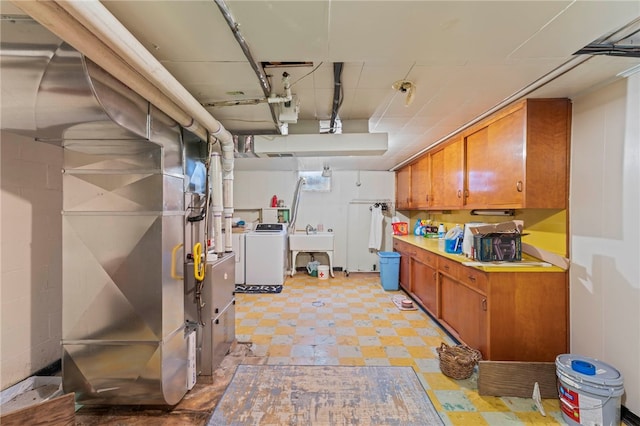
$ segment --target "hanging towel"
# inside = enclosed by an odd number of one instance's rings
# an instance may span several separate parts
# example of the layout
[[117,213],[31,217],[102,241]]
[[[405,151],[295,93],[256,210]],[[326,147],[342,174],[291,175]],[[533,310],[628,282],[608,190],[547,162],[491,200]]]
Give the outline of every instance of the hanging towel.
[[380,250],[381,245],[382,241],[382,236],[383,232],[382,229],[383,217],[382,210],[381,206],[371,207],[371,222],[370,226],[369,247],[371,249]]

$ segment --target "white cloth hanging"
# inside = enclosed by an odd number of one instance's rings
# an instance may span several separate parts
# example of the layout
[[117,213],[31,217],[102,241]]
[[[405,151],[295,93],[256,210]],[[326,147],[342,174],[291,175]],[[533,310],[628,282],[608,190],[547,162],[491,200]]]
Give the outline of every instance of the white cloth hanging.
[[382,227],[383,219],[382,208],[379,206],[375,206],[371,208],[371,222],[370,226],[369,249],[380,250],[382,239],[383,232]]

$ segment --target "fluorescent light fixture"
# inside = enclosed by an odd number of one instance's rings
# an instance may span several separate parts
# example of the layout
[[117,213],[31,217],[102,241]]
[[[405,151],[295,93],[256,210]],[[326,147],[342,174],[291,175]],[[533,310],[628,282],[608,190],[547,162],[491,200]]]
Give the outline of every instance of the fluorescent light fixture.
[[290,134],[286,136],[262,135],[254,135],[254,153],[260,157],[319,157],[342,156],[374,156],[383,155],[388,149],[388,133],[382,133],[303,134]]
[[515,216],[515,209],[474,209],[476,210],[471,210],[470,215],[496,216]]

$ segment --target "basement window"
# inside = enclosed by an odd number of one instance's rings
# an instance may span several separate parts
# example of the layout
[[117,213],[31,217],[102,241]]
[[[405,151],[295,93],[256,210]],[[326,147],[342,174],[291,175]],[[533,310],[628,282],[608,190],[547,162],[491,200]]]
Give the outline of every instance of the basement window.
[[331,177],[326,177],[322,176],[322,171],[300,171],[297,176],[305,178],[306,184],[302,186],[302,191],[331,192]]

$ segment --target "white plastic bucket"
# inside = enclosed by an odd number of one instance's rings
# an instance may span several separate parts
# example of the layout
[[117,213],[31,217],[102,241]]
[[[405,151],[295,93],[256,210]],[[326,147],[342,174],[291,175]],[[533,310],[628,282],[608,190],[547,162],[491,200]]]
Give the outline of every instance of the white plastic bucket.
[[329,266],[325,265],[319,265],[317,269],[318,269],[318,278],[321,280],[327,280],[329,277]]
[[592,358],[570,354],[563,354],[556,357],[556,372],[558,379],[558,390],[560,402],[560,406],[564,420],[570,425],[584,425],[588,426],[603,425],[619,425],[621,416],[621,397],[624,392],[622,375],[617,369],[603,362]]

